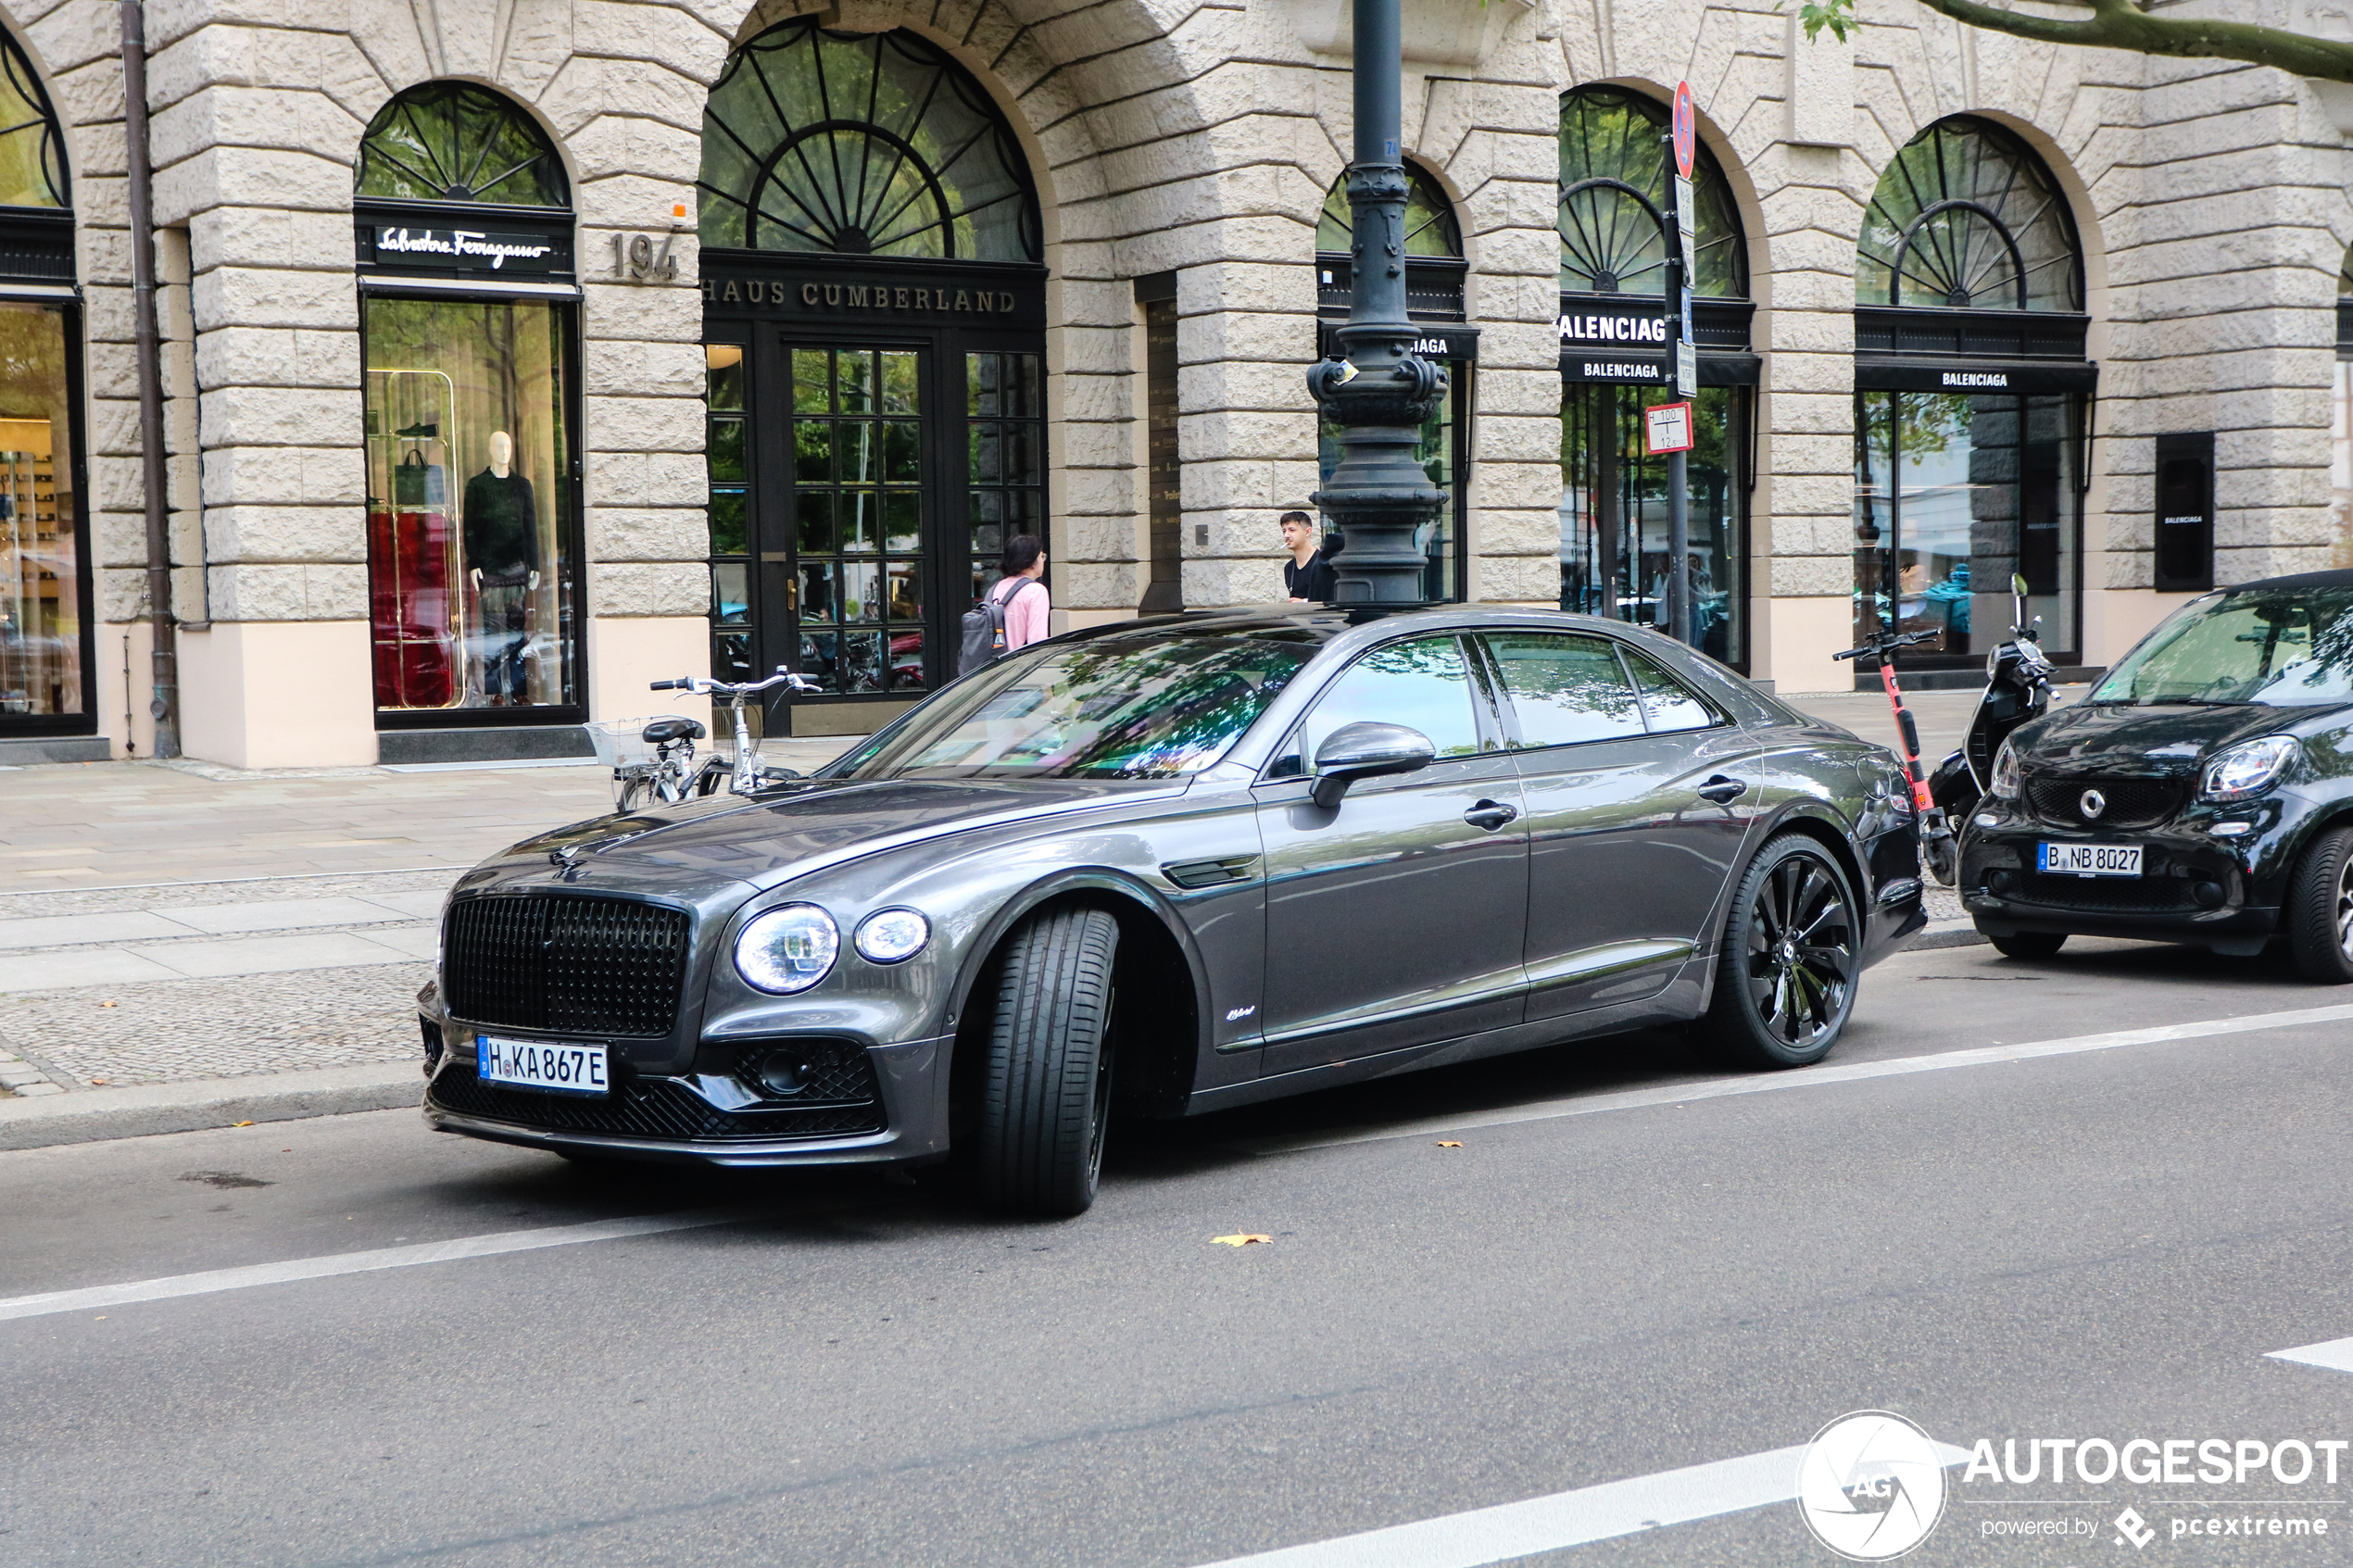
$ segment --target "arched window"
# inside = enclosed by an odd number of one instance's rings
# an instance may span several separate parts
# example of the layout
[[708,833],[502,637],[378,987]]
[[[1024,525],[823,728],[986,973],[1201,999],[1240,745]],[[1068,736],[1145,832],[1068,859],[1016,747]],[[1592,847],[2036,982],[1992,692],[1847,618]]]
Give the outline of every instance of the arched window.
[[702,143],[700,232],[704,245],[733,248],[969,260],[1036,262],[1043,257],[1037,205],[1019,148],[986,94],[953,60],[909,32],[849,33],[821,29],[812,17],[782,23],[736,51],[707,102]]
[[[1409,187],[1404,224],[1405,252],[1408,257],[1458,258],[1464,255],[1460,229],[1448,198],[1431,177],[1416,166],[1407,164]],[[1318,253],[1348,254],[1353,237],[1345,173],[1329,189],[1318,220],[1315,244]]]
[[580,722],[585,716],[580,661],[576,312],[569,184],[551,139],[520,104],[475,83],[438,80],[402,92],[378,112],[364,133],[355,174],[354,213],[359,241],[373,676],[381,755],[386,761],[496,756],[500,741],[454,738],[453,731]]
[[14,39],[0,33],[0,207],[63,208],[70,206],[69,180],[57,119],[46,94]]
[[435,203],[457,202],[548,207],[568,207],[566,184],[560,160],[541,128],[514,103],[496,92],[469,83],[444,82],[426,84],[398,95],[378,112],[363,137],[355,194],[358,198]]
[[[1649,295],[1664,292],[1668,251],[1663,215],[1672,165],[1667,140],[1668,107],[1642,95],[1615,87],[1590,87],[1564,94],[1560,110],[1558,228],[1562,243],[1560,289],[1571,293]],[[1744,297],[1747,287],[1744,249],[1737,210],[1719,164],[1703,141],[1693,163],[1695,295]]]
[[1992,121],[1957,116],[1929,127],[1902,149],[1878,183],[1858,245],[1856,289],[1857,305],[2075,312],[2083,309],[2079,241],[2067,205],[2043,163],[2017,136]]

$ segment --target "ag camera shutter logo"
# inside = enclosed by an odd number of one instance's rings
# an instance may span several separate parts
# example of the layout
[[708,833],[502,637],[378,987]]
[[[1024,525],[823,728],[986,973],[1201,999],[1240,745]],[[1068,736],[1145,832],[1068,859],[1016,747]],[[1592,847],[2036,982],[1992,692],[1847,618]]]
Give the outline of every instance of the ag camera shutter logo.
[[1936,1447],[1920,1426],[1889,1411],[1865,1411],[1841,1417],[1821,1430],[1807,1447],[1799,1466],[1798,1500],[1803,1517],[1817,1539],[1838,1555],[1854,1562],[1879,1562],[1904,1555],[1926,1538],[1939,1520],[1946,1499],[1944,1466]]

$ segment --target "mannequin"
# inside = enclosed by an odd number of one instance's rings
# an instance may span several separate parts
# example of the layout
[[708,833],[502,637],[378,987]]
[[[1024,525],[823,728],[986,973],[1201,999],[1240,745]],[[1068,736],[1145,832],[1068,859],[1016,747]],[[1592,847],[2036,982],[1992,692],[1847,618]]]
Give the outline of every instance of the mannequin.
[[538,533],[535,498],[530,480],[513,470],[514,443],[509,432],[497,431],[488,435],[488,467],[467,481],[463,498],[462,544],[480,617],[484,690],[491,706],[525,703],[523,653],[529,642],[529,592],[538,584]]

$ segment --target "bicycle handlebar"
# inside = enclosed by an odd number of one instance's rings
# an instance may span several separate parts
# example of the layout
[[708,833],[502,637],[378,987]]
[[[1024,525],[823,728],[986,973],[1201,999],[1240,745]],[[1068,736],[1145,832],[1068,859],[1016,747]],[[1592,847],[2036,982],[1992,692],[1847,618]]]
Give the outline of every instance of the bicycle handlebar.
[[819,692],[823,690],[817,684],[780,667],[769,679],[756,684],[738,684],[722,683],[700,677],[684,677],[670,681],[658,681],[650,684],[650,690],[683,690],[692,694],[728,696],[757,695],[780,685],[786,685],[796,692]]
[[1943,634],[1940,631],[1930,630],[1906,633],[1883,635],[1871,639],[1865,644],[1832,655],[1834,660],[1845,660],[1870,655],[1882,655],[1898,647],[1935,639]]

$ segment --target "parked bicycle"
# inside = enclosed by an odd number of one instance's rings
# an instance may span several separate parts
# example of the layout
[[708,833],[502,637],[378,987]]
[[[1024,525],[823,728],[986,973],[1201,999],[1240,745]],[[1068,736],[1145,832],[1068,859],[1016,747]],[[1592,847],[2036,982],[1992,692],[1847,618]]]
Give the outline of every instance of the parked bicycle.
[[824,688],[780,666],[773,676],[759,683],[724,683],[694,676],[650,683],[651,691],[675,690],[727,699],[732,711],[735,746],[733,758],[714,754],[695,766],[696,742],[708,736],[704,724],[675,714],[649,721],[637,731],[637,741],[653,748],[650,756],[625,749],[627,724],[601,726],[596,735],[600,755],[612,763],[615,810],[626,813],[652,800],[670,805],[715,793],[724,780],[729,792],[742,797],[802,776],[794,770],[761,765],[758,740],[751,735],[744,709],[748,698],[782,687],[797,693],[816,693]]

